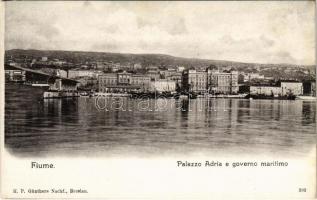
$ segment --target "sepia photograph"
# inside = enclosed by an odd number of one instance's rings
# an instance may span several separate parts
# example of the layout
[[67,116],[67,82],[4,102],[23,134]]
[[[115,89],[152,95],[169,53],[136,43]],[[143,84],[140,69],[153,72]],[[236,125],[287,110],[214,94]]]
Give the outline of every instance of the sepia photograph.
[[1,169],[2,194],[4,198],[132,198],[225,199],[229,198],[248,199],[274,198],[285,199],[292,197],[306,199],[316,198],[316,102],[315,1],[86,1],[6,1],[1,3],[3,12],[3,48],[2,89],[3,103]]

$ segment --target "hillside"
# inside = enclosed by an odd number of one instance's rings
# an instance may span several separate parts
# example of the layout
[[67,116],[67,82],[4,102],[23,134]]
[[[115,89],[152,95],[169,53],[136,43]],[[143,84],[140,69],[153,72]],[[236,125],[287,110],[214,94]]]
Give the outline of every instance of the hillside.
[[19,57],[38,58],[46,56],[51,59],[55,58],[69,62],[74,63],[79,63],[99,61],[104,62],[111,62],[124,64],[129,63],[140,63],[144,66],[152,65],[161,66],[173,66],[182,65],[186,67],[194,67],[214,65],[220,68],[224,67],[231,66],[240,70],[248,68],[258,67],[259,68],[264,67],[277,68],[290,67],[309,68],[313,69],[314,66],[301,65],[301,66],[289,64],[271,64],[249,63],[236,62],[232,61],[213,60],[190,58],[175,57],[170,55],[158,54],[130,54],[120,53],[98,52],[71,51],[59,51],[37,50],[29,50],[14,49],[5,51],[6,57],[11,57],[11,56],[15,58]]

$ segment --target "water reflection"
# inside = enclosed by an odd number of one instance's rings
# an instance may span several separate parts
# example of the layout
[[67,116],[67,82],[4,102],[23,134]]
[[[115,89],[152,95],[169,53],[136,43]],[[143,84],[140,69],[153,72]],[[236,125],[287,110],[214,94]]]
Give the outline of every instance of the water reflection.
[[[106,110],[95,107],[95,98],[60,99],[40,101],[33,98],[25,98],[22,102],[19,94],[11,92],[6,94],[5,119],[5,144],[14,154],[23,156],[56,154],[61,155],[67,154],[78,155],[92,154],[111,155],[139,155],[188,154],[194,152],[200,152],[216,154],[272,154],[279,153],[285,155],[301,155],[307,153],[315,144],[316,120],[316,102],[296,101],[256,100],[252,101],[235,99],[208,99],[182,100],[168,99],[164,102],[157,100],[149,100],[150,110],[139,110],[139,100],[126,98],[120,99],[120,105],[126,106],[124,110],[120,109]],[[154,109],[158,106],[167,105],[168,109]],[[112,103],[108,99],[107,103]]]

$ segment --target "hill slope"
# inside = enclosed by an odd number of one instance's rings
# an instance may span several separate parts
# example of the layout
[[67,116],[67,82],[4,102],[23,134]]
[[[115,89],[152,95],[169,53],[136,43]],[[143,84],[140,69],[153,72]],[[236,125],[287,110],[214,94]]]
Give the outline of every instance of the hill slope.
[[123,64],[128,63],[140,63],[144,66],[152,65],[161,66],[171,66],[182,65],[186,67],[193,67],[214,65],[218,67],[232,66],[238,69],[258,66],[259,67],[291,67],[310,68],[315,66],[298,65],[286,64],[270,64],[248,63],[236,62],[232,61],[212,60],[204,59],[188,58],[176,57],[168,55],[162,54],[132,54],[120,53],[98,52],[71,51],[61,51],[39,50],[28,50],[14,49],[12,50],[8,50],[5,52],[6,56],[10,56],[17,57],[26,56],[29,58],[37,58],[41,57],[46,56],[50,58],[55,58],[65,60],[69,62],[76,63],[83,63],[87,61],[97,61],[110,62],[110,61]]

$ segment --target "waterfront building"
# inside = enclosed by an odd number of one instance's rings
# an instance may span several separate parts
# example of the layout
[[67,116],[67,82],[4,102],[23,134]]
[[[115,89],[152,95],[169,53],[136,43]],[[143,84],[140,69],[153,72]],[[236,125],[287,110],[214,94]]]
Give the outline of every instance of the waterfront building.
[[299,82],[295,82],[283,81],[279,84],[281,84],[282,95],[284,96],[286,95],[290,95],[290,94],[298,96],[298,95],[302,95],[303,93],[303,83]]
[[130,81],[130,85],[135,86],[139,86],[142,90],[146,91],[149,90],[151,80],[150,77],[146,76],[142,74],[133,74],[131,77]]
[[208,68],[207,72],[208,76],[208,89],[211,93],[220,94],[233,94],[238,93],[239,88],[238,83],[238,73],[237,71],[225,72],[220,72],[217,70],[209,70]]
[[107,92],[109,87],[116,86],[118,82],[117,80],[118,78],[117,74],[113,73],[107,73],[103,75],[100,75],[98,78],[98,82],[99,88],[98,86],[99,92]]
[[293,95],[297,96],[299,95],[303,95],[303,84],[304,83],[292,81],[294,82],[288,81],[279,81],[276,86],[250,86],[250,94],[252,95],[256,95],[275,96],[286,96]]
[[150,84],[150,89],[151,91],[162,92],[175,92],[176,88],[176,84],[175,81],[168,80],[166,79],[157,79],[159,80],[151,81]]
[[140,74],[133,74],[125,72],[121,72],[123,73],[108,73],[99,76],[98,81],[99,88],[99,92],[127,92],[143,90],[144,91],[148,91],[150,87],[150,77]]
[[282,95],[282,91],[281,87],[275,86],[250,86],[250,94],[252,95],[256,95],[273,96],[278,96]]
[[182,81],[182,85],[185,90],[191,92],[197,92],[195,93],[205,92],[207,89],[207,74],[205,71],[189,70],[185,70],[183,73]]

